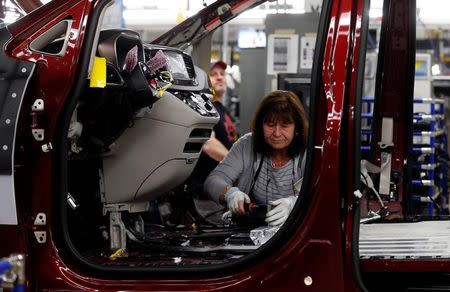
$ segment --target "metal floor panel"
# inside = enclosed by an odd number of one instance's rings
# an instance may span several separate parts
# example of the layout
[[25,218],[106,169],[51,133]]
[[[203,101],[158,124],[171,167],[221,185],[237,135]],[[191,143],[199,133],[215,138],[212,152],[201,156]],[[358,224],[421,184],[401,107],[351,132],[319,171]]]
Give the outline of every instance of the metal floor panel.
[[359,250],[361,259],[379,258],[386,259],[412,259],[435,258],[450,258],[450,221],[423,221],[425,222],[403,223],[390,223],[364,224],[360,225],[360,233]]

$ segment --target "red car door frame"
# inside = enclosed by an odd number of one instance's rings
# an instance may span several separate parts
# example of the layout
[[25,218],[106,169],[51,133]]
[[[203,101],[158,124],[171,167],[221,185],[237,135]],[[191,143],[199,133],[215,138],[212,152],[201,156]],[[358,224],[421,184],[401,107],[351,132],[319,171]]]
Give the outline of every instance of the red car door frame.
[[[58,212],[55,208],[55,201],[65,197],[56,191],[64,181],[65,173],[55,172],[58,161],[57,151],[44,152],[42,146],[64,138],[57,135],[68,122],[68,117],[61,114],[79,95],[86,80],[98,19],[107,1],[65,0],[56,0],[35,11],[9,27],[12,37],[4,51],[15,58],[36,63],[36,70],[23,105],[19,120],[21,132],[17,137],[22,149],[16,152],[17,170],[16,183],[20,214],[19,227],[26,230],[29,237],[26,244],[30,246],[28,261],[32,276],[30,284],[33,290],[53,289],[114,291],[119,290],[149,290],[260,289],[264,290],[289,289],[312,291],[350,291],[356,289],[350,264],[343,256],[352,247],[344,235],[341,199],[345,197],[345,190],[339,173],[344,169],[349,170],[341,156],[345,143],[342,139],[341,133],[347,95],[355,88],[346,83],[355,77],[358,65],[358,55],[354,53],[359,49],[362,8],[363,0],[353,1],[347,0],[324,2],[329,4],[320,20],[326,34],[317,36],[323,41],[315,58],[316,64],[313,78],[317,99],[317,112],[310,136],[314,140],[310,149],[311,160],[305,188],[310,198],[308,207],[302,216],[303,221],[291,226],[289,235],[281,236],[280,243],[274,244],[268,255],[234,272],[229,270],[222,275],[206,276],[200,274],[188,278],[168,273],[162,278],[150,272],[133,276],[129,273],[122,277],[114,276],[94,268],[81,268],[57,238],[65,235],[57,235]],[[36,36],[68,16],[73,20],[69,46],[65,56],[49,56],[31,51],[28,46]],[[45,140],[38,144],[29,137],[31,104],[37,97],[45,101],[45,109],[38,121],[45,130]],[[34,231],[44,231],[47,235],[45,243],[39,243],[31,236]],[[33,223],[38,213],[46,213],[46,224],[37,226]],[[12,231],[0,227],[2,234],[11,235]]]

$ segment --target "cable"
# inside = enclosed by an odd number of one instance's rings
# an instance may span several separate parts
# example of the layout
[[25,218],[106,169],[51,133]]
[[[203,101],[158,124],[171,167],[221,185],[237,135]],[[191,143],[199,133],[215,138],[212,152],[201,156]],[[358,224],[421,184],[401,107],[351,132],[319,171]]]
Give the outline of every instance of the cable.
[[367,180],[363,174],[364,173],[360,172],[361,176],[361,178],[363,178],[365,182],[365,185],[368,186],[368,184]]
[[437,203],[432,197],[431,195],[427,195],[428,197],[438,210],[441,211],[441,206],[438,204]]
[[379,194],[373,186],[371,188],[373,192],[374,192],[378,199],[380,203],[382,208],[385,208],[385,206],[382,199],[381,198]]
[[372,179],[370,177],[366,171],[365,173],[361,171],[360,173],[362,178],[364,179],[365,183],[365,185],[371,189],[374,193],[378,199],[380,203],[382,208],[385,208],[383,201],[380,196],[376,189],[374,187]]

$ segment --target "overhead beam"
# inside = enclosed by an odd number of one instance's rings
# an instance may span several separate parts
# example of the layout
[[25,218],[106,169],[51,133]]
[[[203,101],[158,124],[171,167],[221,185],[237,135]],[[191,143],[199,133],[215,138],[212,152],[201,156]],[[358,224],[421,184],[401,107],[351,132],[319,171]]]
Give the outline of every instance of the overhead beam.
[[29,13],[35,9],[43,5],[43,3],[39,0],[11,0],[11,1],[21,8],[24,12]]

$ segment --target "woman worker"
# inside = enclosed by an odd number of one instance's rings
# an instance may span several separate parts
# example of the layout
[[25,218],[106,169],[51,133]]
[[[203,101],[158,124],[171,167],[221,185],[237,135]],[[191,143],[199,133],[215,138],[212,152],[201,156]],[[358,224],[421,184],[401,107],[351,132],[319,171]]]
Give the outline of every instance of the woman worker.
[[254,203],[258,205],[270,205],[271,210],[266,213],[265,221],[272,226],[280,226],[285,222],[296,201],[300,189],[303,176],[304,160],[308,131],[308,121],[303,107],[298,97],[290,91],[274,91],[265,96],[260,103],[252,123],[252,132],[243,136],[234,144],[225,158],[211,173],[205,181],[204,189],[213,199],[222,204],[226,204],[229,210],[236,215],[245,215],[244,203]]

